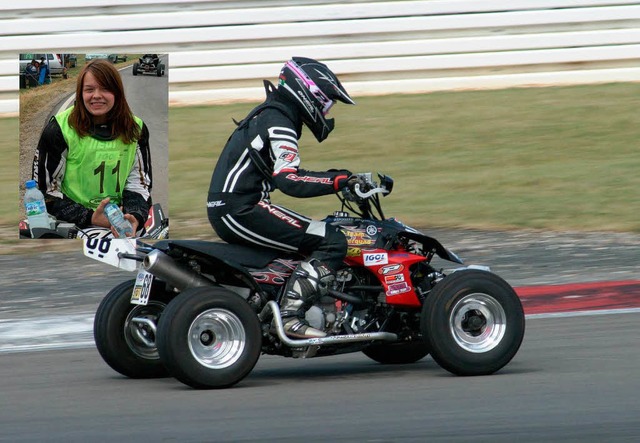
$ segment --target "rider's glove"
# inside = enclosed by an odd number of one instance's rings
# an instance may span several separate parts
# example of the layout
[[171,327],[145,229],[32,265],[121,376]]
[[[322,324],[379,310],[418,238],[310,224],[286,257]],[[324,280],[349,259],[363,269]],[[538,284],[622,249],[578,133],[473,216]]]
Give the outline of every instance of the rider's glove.
[[345,187],[348,180],[352,175],[351,171],[340,169],[331,169],[327,172],[339,173],[334,178],[334,189],[337,193],[341,189]]

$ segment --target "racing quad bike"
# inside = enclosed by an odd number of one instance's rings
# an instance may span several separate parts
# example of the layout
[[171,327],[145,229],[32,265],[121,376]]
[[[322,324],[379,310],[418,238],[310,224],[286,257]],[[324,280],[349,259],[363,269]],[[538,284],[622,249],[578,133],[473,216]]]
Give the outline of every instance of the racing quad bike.
[[[484,375],[496,372],[512,360],[521,345],[525,329],[525,318],[520,300],[509,283],[482,266],[461,266],[462,260],[436,240],[392,218],[384,218],[379,196],[391,193],[393,182],[390,177],[379,175],[380,185],[372,180],[371,174],[360,174],[359,183],[340,192],[341,210],[326,218],[326,222],[340,227],[348,241],[348,254],[331,287],[305,314],[310,326],[325,331],[327,337],[302,339],[289,337],[285,333],[278,303],[286,283],[302,257],[275,250],[196,240],[162,240],[152,245],[130,239],[114,240],[87,239],[84,246],[85,255],[129,271],[137,271],[137,278],[124,282],[110,291],[99,305],[94,321],[94,336],[98,351],[109,366],[128,377],[143,378],[171,375],[193,388],[226,388],[238,383],[252,371],[261,353],[290,357],[309,358],[357,351],[382,364],[406,364],[415,362],[430,354],[441,367],[457,375]],[[435,255],[456,265],[451,272],[436,269],[431,263]]]
[[139,58],[139,61],[133,64],[133,75],[136,76],[139,74],[151,73],[156,75],[159,77],[163,76],[165,72],[165,64],[160,63],[160,59],[156,56],[149,54],[145,54],[144,56]]

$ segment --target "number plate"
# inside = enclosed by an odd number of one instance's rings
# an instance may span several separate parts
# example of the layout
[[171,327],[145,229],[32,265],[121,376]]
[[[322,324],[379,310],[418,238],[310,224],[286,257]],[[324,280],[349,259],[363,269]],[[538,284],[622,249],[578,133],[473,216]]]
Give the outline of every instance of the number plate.
[[136,282],[134,286],[130,302],[132,304],[143,305],[147,305],[151,291],[152,284],[154,276],[144,270],[140,270],[137,275]]
[[121,258],[121,254],[135,254],[136,250],[136,244],[134,239],[108,239],[91,238],[85,239],[83,249],[84,255],[91,258],[121,269],[132,272],[137,269],[137,262],[131,259]]

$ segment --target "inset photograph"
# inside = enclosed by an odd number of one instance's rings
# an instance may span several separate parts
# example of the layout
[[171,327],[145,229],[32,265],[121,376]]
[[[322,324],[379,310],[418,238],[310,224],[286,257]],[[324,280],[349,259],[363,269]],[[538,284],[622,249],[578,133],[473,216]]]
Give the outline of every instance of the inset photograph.
[[169,238],[168,190],[168,54],[62,54],[20,53],[20,155],[19,166],[21,210],[19,224],[19,238]]

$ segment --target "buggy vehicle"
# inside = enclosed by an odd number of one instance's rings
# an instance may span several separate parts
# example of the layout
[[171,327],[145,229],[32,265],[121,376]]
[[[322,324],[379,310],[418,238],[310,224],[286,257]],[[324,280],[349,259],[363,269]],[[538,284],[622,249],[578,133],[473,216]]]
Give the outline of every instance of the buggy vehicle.
[[138,62],[134,63],[133,68],[133,75],[135,76],[139,74],[150,73],[155,73],[159,77],[164,75],[165,71],[165,65],[161,63],[159,58],[157,54],[146,54],[140,57]]

